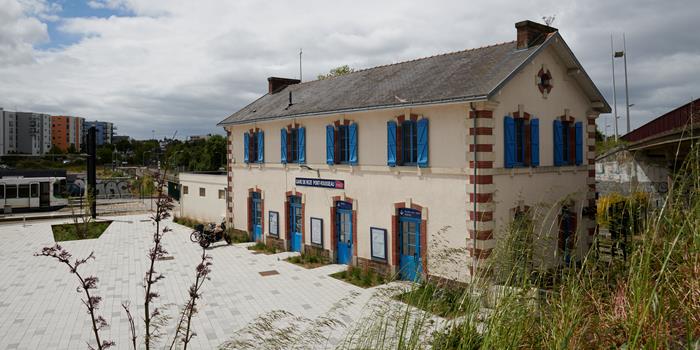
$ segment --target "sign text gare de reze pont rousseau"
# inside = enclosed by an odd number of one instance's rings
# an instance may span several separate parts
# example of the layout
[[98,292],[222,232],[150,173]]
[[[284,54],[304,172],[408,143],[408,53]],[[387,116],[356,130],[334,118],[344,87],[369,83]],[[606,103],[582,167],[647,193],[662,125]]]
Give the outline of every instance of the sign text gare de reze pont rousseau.
[[296,178],[295,183],[298,186],[319,187],[323,188],[340,189],[344,189],[344,181],[342,180],[323,179],[305,178]]

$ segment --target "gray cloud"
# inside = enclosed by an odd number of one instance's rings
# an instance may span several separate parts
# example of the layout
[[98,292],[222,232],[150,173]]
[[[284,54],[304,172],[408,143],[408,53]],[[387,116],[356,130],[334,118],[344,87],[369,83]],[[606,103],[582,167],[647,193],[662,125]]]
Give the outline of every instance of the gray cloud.
[[[304,79],[309,80],[335,66],[348,64],[357,69],[516,39],[513,23],[523,19],[539,20],[544,15],[558,15],[555,24],[598,86],[612,104],[609,35],[614,32],[621,50],[621,32],[626,31],[633,128],[686,101],[700,90],[700,38],[695,14],[700,12],[700,4],[692,0],[666,1],[563,1],[544,0],[517,2],[497,0],[477,2],[443,1],[429,3],[414,1],[358,1],[343,3],[315,0],[299,2],[269,1],[214,1],[178,2],[167,0],[94,0],[92,7],[118,9],[130,16],[103,18],[65,18],[58,20],[62,31],[82,37],[78,43],[51,50],[36,50],[37,45],[49,39],[45,25],[60,13],[52,3],[42,0],[0,0],[0,106],[82,116],[86,118],[115,121],[120,133],[149,138],[153,129],[160,136],[171,135],[176,129],[181,136],[209,132],[221,132],[214,124],[264,93],[268,76],[298,76],[298,48],[304,49]],[[621,60],[618,64],[618,107],[623,113],[624,99]]]

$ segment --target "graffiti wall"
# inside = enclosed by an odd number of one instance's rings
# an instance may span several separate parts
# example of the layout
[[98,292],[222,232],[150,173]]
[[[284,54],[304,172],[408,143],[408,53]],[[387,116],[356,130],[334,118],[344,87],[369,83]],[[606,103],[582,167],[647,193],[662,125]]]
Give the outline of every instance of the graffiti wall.
[[[131,178],[125,177],[123,178],[115,178],[97,179],[96,184],[97,198],[121,198],[134,196],[131,187]],[[71,196],[82,196],[85,191],[87,180],[85,177],[77,176],[73,180],[73,182],[68,184],[68,190]]]
[[621,151],[603,158],[596,159],[596,189],[602,195],[613,193],[629,194],[638,191],[649,193],[652,206],[660,206],[668,191],[669,171],[667,167],[645,157],[640,153],[633,155],[626,151]]

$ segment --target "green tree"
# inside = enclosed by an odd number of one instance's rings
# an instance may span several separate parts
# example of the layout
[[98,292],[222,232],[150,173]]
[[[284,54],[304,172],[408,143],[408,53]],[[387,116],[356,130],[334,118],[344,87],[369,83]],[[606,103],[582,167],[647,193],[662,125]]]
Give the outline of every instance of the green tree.
[[129,140],[121,139],[116,145],[117,150],[122,153],[124,153],[130,150],[132,150],[132,145],[130,141]]
[[49,149],[48,154],[56,155],[60,154],[64,154],[65,152],[57,146],[55,145],[51,145],[53,146]]
[[348,74],[354,72],[355,70],[347,65],[343,65],[338,67],[330,69],[329,73],[325,74],[319,74],[317,77],[318,80],[322,80],[326,79],[340,76]]
[[75,144],[70,144],[70,146],[68,148],[67,153],[71,154],[75,154],[79,152],[78,151],[75,146]]
[[97,158],[97,162],[100,164],[108,164],[112,162],[113,153],[113,149],[111,145],[102,145],[97,148],[97,153],[96,151]]

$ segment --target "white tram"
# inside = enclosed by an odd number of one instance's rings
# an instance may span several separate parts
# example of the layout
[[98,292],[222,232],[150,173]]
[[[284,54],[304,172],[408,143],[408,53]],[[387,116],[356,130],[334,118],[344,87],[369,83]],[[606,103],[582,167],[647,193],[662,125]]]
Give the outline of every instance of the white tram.
[[64,207],[68,204],[68,200],[64,197],[66,185],[66,177],[56,177],[52,176],[44,177],[2,176],[0,179],[0,210],[5,213],[20,211],[53,210]]

